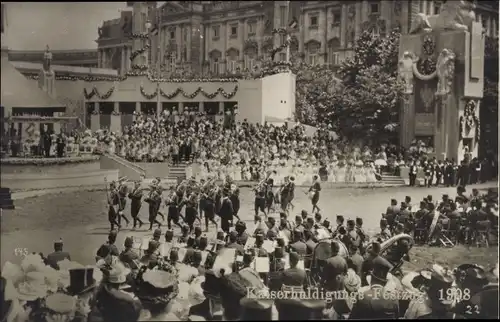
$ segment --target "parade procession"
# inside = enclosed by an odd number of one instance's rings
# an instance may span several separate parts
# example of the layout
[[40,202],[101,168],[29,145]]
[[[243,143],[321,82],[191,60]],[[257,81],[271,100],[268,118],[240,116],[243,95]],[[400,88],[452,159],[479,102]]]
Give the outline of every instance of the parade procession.
[[498,72],[498,1],[351,1],[211,1],[30,3],[2,2],[1,7],[0,222],[0,322],[272,321],[303,320],[499,319]]

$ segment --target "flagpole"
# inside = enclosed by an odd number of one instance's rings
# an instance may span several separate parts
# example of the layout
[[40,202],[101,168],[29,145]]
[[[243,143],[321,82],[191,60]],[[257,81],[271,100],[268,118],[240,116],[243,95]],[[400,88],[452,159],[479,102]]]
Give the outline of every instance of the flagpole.
[[[286,62],[289,63],[290,61],[290,45],[286,46]],[[290,19],[289,15],[290,13],[290,1],[288,1],[286,2],[287,6],[287,12],[286,21],[288,22]],[[289,26],[287,29],[287,36],[286,40],[287,42],[291,39],[290,35],[291,29]]]

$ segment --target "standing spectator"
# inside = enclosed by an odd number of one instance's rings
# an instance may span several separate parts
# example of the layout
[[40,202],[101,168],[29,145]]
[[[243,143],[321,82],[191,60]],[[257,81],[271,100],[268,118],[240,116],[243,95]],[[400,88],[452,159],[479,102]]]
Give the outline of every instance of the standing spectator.
[[417,172],[418,174],[418,168],[416,162],[417,161],[412,161],[412,163],[409,170],[409,176],[410,186],[415,186],[416,182]]
[[57,137],[56,141],[57,147],[57,156],[58,158],[62,158],[64,154],[65,146],[65,139],[63,133],[61,132]]

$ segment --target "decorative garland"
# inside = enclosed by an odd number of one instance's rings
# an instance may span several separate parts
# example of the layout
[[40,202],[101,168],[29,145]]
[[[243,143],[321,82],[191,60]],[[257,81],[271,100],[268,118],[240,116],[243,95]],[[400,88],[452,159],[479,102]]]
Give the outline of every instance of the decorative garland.
[[435,50],[436,44],[434,40],[431,35],[425,35],[422,46],[422,50],[425,58],[420,57],[418,61],[413,64],[413,70],[414,74],[418,79],[426,81],[435,78],[437,73],[436,68],[437,61],[433,57]]
[[[113,82],[118,81],[122,81],[126,80],[127,76],[79,76],[57,75],[56,73],[55,79],[58,80],[79,81],[91,82],[102,81],[108,81]],[[38,80],[39,76],[35,74],[25,74],[23,73],[28,79],[33,80]]]
[[436,65],[437,63],[435,59],[431,57],[428,57],[424,59],[420,58],[416,64],[416,68],[419,74],[424,76],[425,77],[435,75],[436,71]]
[[475,126],[475,141],[479,143],[480,135],[480,121],[475,112],[477,106],[475,100],[468,100],[464,108],[464,115],[460,117],[460,122],[459,137],[462,141],[464,130],[466,134],[470,133],[471,129]]
[[286,38],[285,42],[281,45],[275,48],[269,50],[271,57],[274,57],[275,54],[284,49],[290,46],[291,42],[288,31],[284,28],[279,28],[277,29],[273,29],[272,32],[273,35],[279,34],[280,35],[284,35],[287,37]]
[[181,87],[176,89],[170,93],[166,93],[160,88],[151,93],[147,93],[141,84],[140,90],[141,94],[147,99],[150,100],[156,98],[158,94],[167,99],[172,99],[176,97],[180,94],[185,98],[194,99],[197,95],[201,93],[205,98],[211,99],[215,98],[220,93],[225,99],[229,99],[233,98],[236,94],[238,90],[238,84],[234,88],[232,92],[226,92],[223,88],[219,87],[215,92],[211,93],[206,92],[202,87],[198,87],[194,92],[190,93],[185,92]]
[[84,157],[60,158],[36,158],[28,159],[30,158],[22,159],[15,159],[7,158],[2,160],[2,166],[9,165],[33,165],[40,166],[59,165],[81,163],[85,163],[94,162],[100,159],[100,157],[92,155]]
[[35,125],[32,121],[28,126],[25,131],[26,131],[26,132],[30,137],[34,135],[35,129]]
[[149,39],[149,33],[132,33],[129,37],[129,39]]
[[114,87],[114,86],[109,89],[104,95],[101,95],[95,86],[94,86],[91,91],[92,92],[88,93],[86,88],[84,88],[84,95],[87,100],[90,100],[94,95],[98,97],[99,99],[104,100],[108,99],[113,93],[115,88]]
[[131,70],[142,71],[146,71],[150,68],[147,65],[143,64],[139,65],[137,64],[132,64],[131,68],[133,69]]
[[147,50],[150,49],[150,45],[148,43],[145,47],[135,51],[131,53],[130,57],[130,61],[132,61],[138,56],[142,54]]

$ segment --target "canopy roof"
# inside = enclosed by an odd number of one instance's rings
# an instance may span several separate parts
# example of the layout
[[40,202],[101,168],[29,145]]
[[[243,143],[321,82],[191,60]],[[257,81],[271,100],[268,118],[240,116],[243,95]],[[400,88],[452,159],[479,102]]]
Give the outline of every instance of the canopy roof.
[[36,82],[30,81],[17,71],[13,65],[9,62],[7,57],[1,57],[1,105],[8,108],[65,108],[65,106],[54,99],[37,86]]

